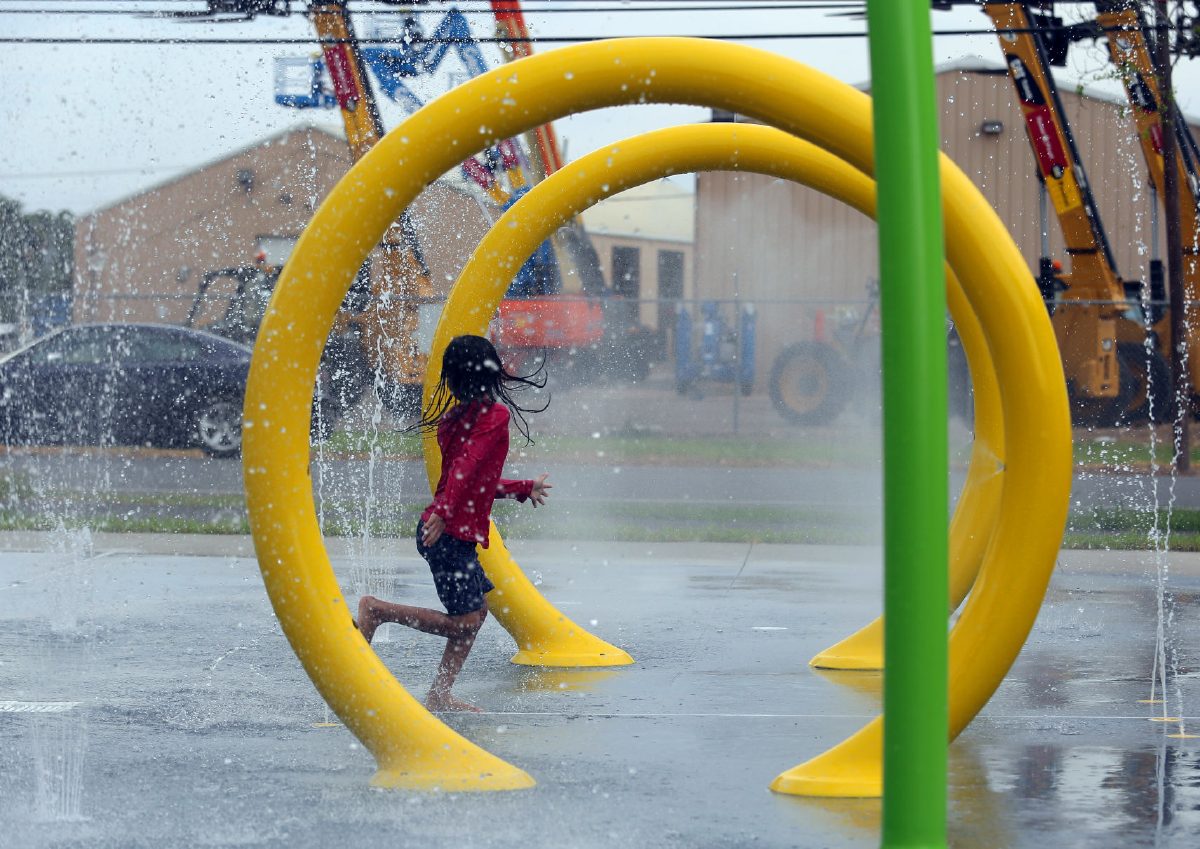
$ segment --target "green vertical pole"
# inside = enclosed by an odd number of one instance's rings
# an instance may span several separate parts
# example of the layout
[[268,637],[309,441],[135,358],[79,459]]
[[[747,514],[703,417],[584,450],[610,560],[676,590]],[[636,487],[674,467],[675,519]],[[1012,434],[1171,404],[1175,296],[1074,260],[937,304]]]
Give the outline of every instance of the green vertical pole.
[[946,846],[947,709],[948,495],[947,387],[943,234],[938,169],[939,139],[932,56],[931,11],[928,0],[868,0],[880,252],[884,430],[884,580],[885,640],[883,802],[882,846],[886,849],[929,849]]

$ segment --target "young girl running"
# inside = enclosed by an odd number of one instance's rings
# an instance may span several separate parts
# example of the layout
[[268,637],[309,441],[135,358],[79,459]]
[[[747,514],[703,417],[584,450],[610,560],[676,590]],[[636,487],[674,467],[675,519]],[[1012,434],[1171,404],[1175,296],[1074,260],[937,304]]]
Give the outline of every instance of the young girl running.
[[488,546],[490,512],[495,498],[512,498],[538,506],[545,503],[550,485],[546,473],[533,480],[508,480],[501,477],[509,445],[510,408],[516,415],[518,430],[529,440],[528,426],[522,414],[546,409],[524,409],[512,401],[512,390],[544,387],[545,379],[538,380],[536,372],[526,378],[506,372],[492,343],[484,337],[467,335],[454,338],[444,352],[440,383],[416,428],[436,431],[443,464],[432,503],[424,510],[416,532],[417,550],[429,565],[445,614],[435,610],[386,602],[369,595],[359,601],[357,625],[369,644],[378,626],[388,621],[447,638],[445,650],[425,703],[430,710],[480,711],[476,707],[451,695],[452,686],[488,613],[486,594],[494,588],[477,560],[476,545]]

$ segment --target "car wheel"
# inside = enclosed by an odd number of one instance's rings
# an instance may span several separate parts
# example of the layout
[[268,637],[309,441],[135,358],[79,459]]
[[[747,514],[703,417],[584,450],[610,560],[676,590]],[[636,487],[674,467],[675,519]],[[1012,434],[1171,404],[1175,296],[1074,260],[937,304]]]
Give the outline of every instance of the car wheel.
[[229,457],[237,455],[240,451],[242,442],[242,405],[236,401],[227,397],[217,397],[202,403],[196,410],[194,421],[194,432],[199,445],[206,454],[215,457]]

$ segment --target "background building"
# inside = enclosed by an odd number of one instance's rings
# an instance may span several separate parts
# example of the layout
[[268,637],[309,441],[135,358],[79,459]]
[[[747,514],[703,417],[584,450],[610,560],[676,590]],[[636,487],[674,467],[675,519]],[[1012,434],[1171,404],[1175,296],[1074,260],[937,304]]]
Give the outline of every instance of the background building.
[[[695,193],[666,179],[618,195],[582,214],[606,277],[617,294],[638,300],[639,323],[658,330],[666,343],[675,324],[675,301],[719,300],[732,325],[734,300],[756,306],[756,386],[763,387],[772,362],[782,347],[806,338],[876,332],[869,313],[877,266],[875,225],[868,218],[810,190],[765,176],[708,171],[697,176]],[[183,322],[205,271],[252,262],[259,250],[280,263],[321,199],[352,164],[342,137],[316,129],[299,127],[78,219],[74,321],[114,319]],[[944,67],[936,75],[943,149],[979,187],[1008,227],[1033,270],[1042,251],[1043,230],[1050,254],[1069,266],[1055,217],[1042,215],[1035,165],[1011,84],[1002,66],[973,61]],[[1123,278],[1145,280],[1149,262],[1163,246],[1155,244],[1155,201],[1124,101],[1064,89],[1061,96]],[[438,289],[445,293],[495,215],[453,175],[425,190],[412,211]]]
[[[78,219],[76,234],[77,275],[73,301],[74,322],[117,320],[184,323],[205,272],[250,263],[262,251],[270,264],[282,264],[317,205],[350,168],[351,160],[344,139],[316,128],[296,128]],[[673,321],[675,301],[690,294],[692,233],[695,218],[692,192],[665,180],[618,195],[584,214],[605,277],[619,294],[639,302],[636,313],[642,325],[666,331]],[[437,290],[444,296],[499,211],[487,206],[453,175],[424,190],[410,211]],[[197,322],[202,326],[217,318],[236,281],[219,277],[205,297]]]
[[[79,218],[75,244],[77,273],[73,312],[75,322],[116,320],[184,323],[202,277],[209,270],[252,263],[261,250],[272,264],[282,263],[321,199],[349,169],[351,161],[344,138],[311,128],[299,128],[274,137],[166,183]],[[434,283],[444,295],[491,222],[473,194],[446,179],[423,191],[411,210]],[[222,292],[211,292],[207,299],[218,305]]]
[[[878,275],[875,222],[839,203],[804,187],[760,175],[715,172],[698,175],[696,205],[696,291],[699,298],[739,298],[757,303],[757,373],[763,377],[781,348],[812,335],[856,332]],[[1003,66],[971,61],[940,68],[936,76],[943,151],[971,178],[995,208],[1035,273],[1045,227],[1051,256],[1070,268],[1052,206],[1046,221],[1040,213],[1036,166],[1012,85]],[[1158,245],[1153,244],[1155,206],[1133,124],[1124,100],[1098,98],[1065,88],[1060,95],[1115,255],[1118,270],[1125,280],[1145,280],[1150,260],[1164,249],[1162,227]]]
[[596,249],[605,278],[617,293],[640,301],[640,324],[659,330],[665,339],[673,325],[676,301],[693,297],[693,251],[695,218],[694,193],[670,180],[663,179],[621,193],[585,211],[582,219]]

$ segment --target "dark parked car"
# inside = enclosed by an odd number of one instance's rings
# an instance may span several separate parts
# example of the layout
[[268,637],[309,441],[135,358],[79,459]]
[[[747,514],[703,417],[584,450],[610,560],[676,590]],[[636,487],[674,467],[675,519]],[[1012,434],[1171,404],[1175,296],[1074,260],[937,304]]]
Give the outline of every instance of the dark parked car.
[[251,354],[251,348],[205,332],[163,325],[129,324],[95,324],[66,327],[0,359],[0,437],[7,444],[151,445],[169,447],[198,446],[211,456],[232,456],[240,451],[242,405]]

